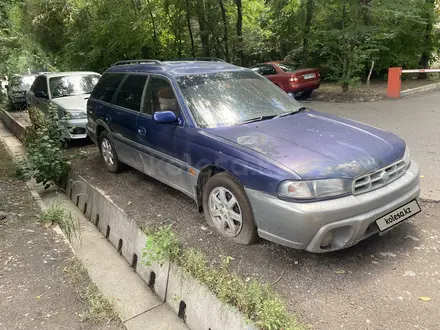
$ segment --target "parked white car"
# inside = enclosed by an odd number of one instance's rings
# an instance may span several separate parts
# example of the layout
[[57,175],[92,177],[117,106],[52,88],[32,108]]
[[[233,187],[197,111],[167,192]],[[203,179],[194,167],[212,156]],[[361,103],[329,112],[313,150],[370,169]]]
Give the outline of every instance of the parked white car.
[[39,108],[42,112],[46,113],[50,106],[56,106],[58,110],[58,114],[60,122],[65,129],[62,136],[67,139],[82,139],[87,137],[86,128],[87,119],[86,110],[86,104],[90,94],[100,77],[100,74],[95,72],[57,72],[55,73],[47,73],[39,75],[35,80],[27,95],[27,101],[29,106],[35,107]]

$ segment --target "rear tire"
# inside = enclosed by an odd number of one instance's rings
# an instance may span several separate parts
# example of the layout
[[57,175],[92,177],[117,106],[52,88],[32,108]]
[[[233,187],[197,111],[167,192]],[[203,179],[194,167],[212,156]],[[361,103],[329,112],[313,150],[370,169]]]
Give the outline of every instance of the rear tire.
[[314,90],[310,90],[308,91],[302,91],[298,93],[297,97],[303,99],[308,99],[311,95],[313,91]]
[[114,147],[108,135],[108,132],[104,130],[99,137],[99,149],[100,151],[107,169],[109,172],[116,173],[120,171],[122,167],[122,165],[118,158]]
[[246,194],[242,186],[234,177],[227,173],[223,172],[212,176],[205,185],[203,191],[203,207],[206,220],[209,226],[214,229],[217,233],[235,243],[243,245],[249,245],[256,242],[258,237],[251,206]]

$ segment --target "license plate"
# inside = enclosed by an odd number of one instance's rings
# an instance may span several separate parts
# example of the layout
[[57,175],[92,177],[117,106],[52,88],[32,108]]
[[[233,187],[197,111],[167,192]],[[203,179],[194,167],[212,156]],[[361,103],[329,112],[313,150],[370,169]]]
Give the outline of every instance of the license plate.
[[315,74],[313,73],[309,74],[307,74],[303,75],[304,79],[311,79],[315,78]]
[[398,224],[421,211],[420,207],[415,199],[407,204],[382,217],[375,221],[381,231],[384,231]]

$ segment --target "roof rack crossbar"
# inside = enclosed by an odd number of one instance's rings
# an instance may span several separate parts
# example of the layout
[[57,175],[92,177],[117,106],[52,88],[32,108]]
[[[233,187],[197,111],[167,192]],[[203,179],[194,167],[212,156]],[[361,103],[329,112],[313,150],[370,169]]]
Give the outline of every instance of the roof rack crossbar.
[[178,58],[170,60],[171,61],[204,61],[221,62],[225,62],[225,61],[219,58],[211,57],[196,57],[192,58]]
[[161,61],[152,59],[136,59],[134,60],[127,60],[119,61],[115,62],[112,66],[124,65],[131,64],[150,64],[163,65]]

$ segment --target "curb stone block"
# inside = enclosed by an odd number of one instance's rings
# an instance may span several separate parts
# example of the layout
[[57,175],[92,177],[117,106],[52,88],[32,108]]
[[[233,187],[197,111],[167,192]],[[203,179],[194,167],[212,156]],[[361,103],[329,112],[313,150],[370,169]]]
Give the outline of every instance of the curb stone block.
[[122,247],[120,251],[121,255],[125,258],[129,265],[133,264],[134,253],[137,257],[137,264],[136,271],[143,280],[149,284],[152,271],[155,275],[154,290],[161,300],[165,302],[165,296],[168,277],[168,263],[165,263],[163,267],[157,264],[147,266],[142,264],[142,252],[146,243],[146,236],[134,221],[130,220],[125,212],[111,201],[104,193],[93,187],[79,176],[77,177],[93,190],[90,211],[90,220],[95,223],[97,215],[99,215],[99,222],[98,229],[106,236],[107,226],[110,226],[110,231],[109,240],[118,250],[120,240],[122,240]]
[[155,275],[155,279],[154,292],[158,295],[160,299],[164,302],[166,301],[166,296],[170,263],[165,261],[162,267],[157,262],[153,262],[150,266],[143,264],[142,257],[142,252],[145,247],[145,245],[147,238],[143,232],[139,230],[140,234],[139,241],[139,246],[138,263],[136,271],[143,280],[149,285],[152,271]]
[[12,117],[7,111],[0,109],[0,116],[2,120],[5,125],[19,140],[23,142],[25,137],[26,131],[26,127],[21,124]]
[[[67,192],[69,195],[69,197],[72,201],[84,214],[87,219],[91,220],[91,207],[93,202],[94,190],[90,185],[86,183],[84,179],[78,175],[75,174],[71,176],[69,175],[68,189]],[[85,207],[87,203],[87,208]]]
[[[98,191],[93,194],[93,199],[91,207],[91,222],[97,226],[98,230],[105,236],[106,234],[107,226],[109,222],[109,218],[112,216],[106,207],[108,204],[112,204]],[[97,224],[97,219],[99,221]]]
[[179,313],[182,300],[186,305],[185,316],[185,320],[188,327],[193,330],[204,330],[209,329],[213,330],[232,329],[255,330],[256,328],[249,324],[243,315],[242,315],[233,307],[223,303],[211,292],[203,285],[196,280],[192,278],[183,270],[175,264],[171,264],[170,271],[167,294],[167,302],[176,313]]

